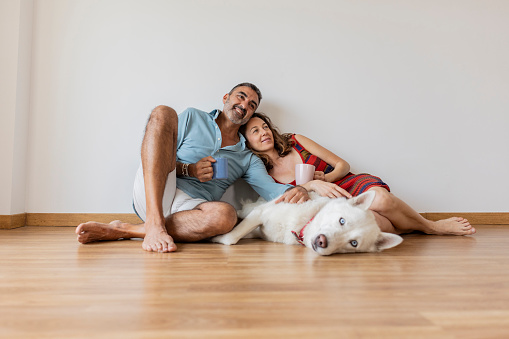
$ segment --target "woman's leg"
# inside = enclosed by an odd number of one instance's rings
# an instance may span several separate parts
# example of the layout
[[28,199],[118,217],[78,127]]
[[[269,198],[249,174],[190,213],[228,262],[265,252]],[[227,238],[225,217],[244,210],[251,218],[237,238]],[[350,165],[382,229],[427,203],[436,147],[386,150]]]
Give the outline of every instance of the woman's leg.
[[385,189],[380,187],[374,187],[370,189],[376,191],[376,196],[370,208],[374,212],[386,218],[393,226],[397,231],[393,233],[403,233],[410,232],[415,230],[423,232],[427,234],[448,235],[468,235],[473,234],[477,231],[466,219],[459,217],[455,217],[437,221],[431,221],[426,219],[400,199]]
[[385,217],[374,211],[372,211],[374,216],[375,216],[376,222],[382,232],[384,232],[398,234],[403,233],[400,231],[395,229],[391,222]]

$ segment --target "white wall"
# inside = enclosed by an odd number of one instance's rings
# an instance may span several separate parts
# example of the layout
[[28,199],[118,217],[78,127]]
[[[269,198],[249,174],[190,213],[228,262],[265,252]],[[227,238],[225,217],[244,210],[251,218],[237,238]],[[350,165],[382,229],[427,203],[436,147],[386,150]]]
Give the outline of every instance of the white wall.
[[508,145],[509,69],[509,1],[341,1],[267,0],[255,1],[197,0],[193,1],[145,0],[35,0],[30,124],[29,133],[27,212],[131,212],[132,181],[138,164],[141,139],[148,114],[155,105],[167,104],[180,111],[189,106],[209,110],[222,107],[221,98],[235,84],[245,81],[256,83],[265,95],[260,110],[270,114],[282,130],[301,133],[318,141],[350,162],[354,172],[369,172],[383,177],[394,192],[421,212],[484,212],[509,211],[505,194],[509,189],[505,176],[509,167]]
[[0,215],[11,215],[25,212],[26,184],[27,133],[30,97],[30,78],[33,0],[7,0],[0,2],[0,133]]

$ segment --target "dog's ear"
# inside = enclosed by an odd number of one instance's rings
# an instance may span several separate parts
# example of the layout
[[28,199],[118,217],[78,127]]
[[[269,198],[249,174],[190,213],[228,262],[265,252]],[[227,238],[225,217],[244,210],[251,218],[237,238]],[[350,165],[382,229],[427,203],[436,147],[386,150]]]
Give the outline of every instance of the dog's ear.
[[360,208],[366,210],[370,207],[374,199],[376,194],[375,191],[371,190],[363,193],[358,196],[348,200],[352,205]]
[[398,235],[390,233],[382,232],[381,232],[380,236],[379,236],[375,245],[379,251],[397,246],[398,245],[403,241],[403,238]]

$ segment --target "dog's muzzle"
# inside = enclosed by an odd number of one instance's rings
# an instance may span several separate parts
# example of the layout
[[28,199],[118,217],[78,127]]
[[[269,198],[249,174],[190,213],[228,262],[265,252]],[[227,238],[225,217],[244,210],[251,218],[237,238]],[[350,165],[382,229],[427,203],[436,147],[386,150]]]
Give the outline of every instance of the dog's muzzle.
[[312,244],[313,250],[317,251],[317,248],[327,248],[328,245],[327,238],[325,235],[321,234],[317,236]]

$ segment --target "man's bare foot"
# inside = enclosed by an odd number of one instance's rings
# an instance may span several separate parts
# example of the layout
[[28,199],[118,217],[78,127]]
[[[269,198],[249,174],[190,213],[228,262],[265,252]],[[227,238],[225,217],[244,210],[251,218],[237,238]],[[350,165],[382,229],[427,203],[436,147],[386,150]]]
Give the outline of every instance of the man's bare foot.
[[468,220],[460,217],[454,217],[445,219],[429,223],[429,229],[425,233],[431,234],[442,235],[471,235],[476,233],[476,229],[470,224]]
[[80,224],[76,229],[76,234],[78,234],[77,240],[83,244],[92,242],[101,241],[108,241],[134,237],[136,234],[134,235],[127,229],[121,221],[117,220],[107,224],[95,222],[89,222]]
[[160,227],[149,231],[148,231],[144,238],[142,246],[143,249],[150,252],[173,252],[177,250],[177,248],[174,242],[172,237],[167,233],[166,229]]
[[99,241],[109,241],[122,239],[139,238],[144,238],[142,248],[147,251],[162,252],[173,252],[177,250],[177,248],[171,236],[167,234],[165,228],[164,230],[160,228],[159,232],[151,232],[145,233],[145,227],[143,224],[135,225],[123,223],[119,219],[108,224],[93,222],[82,223],[76,229],[77,238],[79,242],[84,244]]

